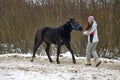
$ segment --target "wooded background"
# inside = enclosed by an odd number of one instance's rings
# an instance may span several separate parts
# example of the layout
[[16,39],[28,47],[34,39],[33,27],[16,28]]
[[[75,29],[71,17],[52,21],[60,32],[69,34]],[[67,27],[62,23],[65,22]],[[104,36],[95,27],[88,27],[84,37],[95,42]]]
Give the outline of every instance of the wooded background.
[[[7,50],[9,53],[11,47],[15,49],[20,48],[22,53],[27,53],[28,51],[32,51],[36,30],[44,26],[58,27],[59,26],[65,23],[69,20],[69,18],[73,17],[79,20],[80,24],[82,25],[84,29],[87,25],[87,19],[89,15],[93,15],[98,24],[99,43],[97,47],[98,54],[103,54],[105,57],[105,53],[108,51],[109,53],[112,52],[112,58],[114,54],[115,55],[119,56],[120,54],[120,34],[119,36],[120,28],[120,0],[87,0],[89,1],[83,0],[39,0],[35,2],[30,1],[26,0],[0,0],[0,52],[3,53]],[[82,34],[82,32],[74,31],[73,30],[72,35],[71,44],[75,54],[84,55],[85,55],[85,50],[87,41],[87,37]],[[45,48],[44,43],[39,49],[38,53],[39,52]],[[66,48],[63,48],[64,47],[63,45],[62,49],[63,52],[67,51]],[[109,56],[111,55],[110,53]]]

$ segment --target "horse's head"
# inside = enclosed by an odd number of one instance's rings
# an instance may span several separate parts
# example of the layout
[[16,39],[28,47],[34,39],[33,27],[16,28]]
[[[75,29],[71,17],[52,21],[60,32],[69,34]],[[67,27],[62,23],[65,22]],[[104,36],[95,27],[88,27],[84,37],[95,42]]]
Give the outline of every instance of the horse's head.
[[70,22],[72,29],[80,31],[84,30],[83,29],[79,22],[74,18],[70,18]]

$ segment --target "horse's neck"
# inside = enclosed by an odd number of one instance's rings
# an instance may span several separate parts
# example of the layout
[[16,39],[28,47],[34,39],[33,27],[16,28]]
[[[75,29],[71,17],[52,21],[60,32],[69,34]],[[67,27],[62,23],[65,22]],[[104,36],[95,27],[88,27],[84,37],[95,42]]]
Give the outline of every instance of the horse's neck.
[[63,24],[64,30],[65,32],[69,34],[70,32],[71,34],[72,29],[70,23],[69,22],[67,23],[64,25]]

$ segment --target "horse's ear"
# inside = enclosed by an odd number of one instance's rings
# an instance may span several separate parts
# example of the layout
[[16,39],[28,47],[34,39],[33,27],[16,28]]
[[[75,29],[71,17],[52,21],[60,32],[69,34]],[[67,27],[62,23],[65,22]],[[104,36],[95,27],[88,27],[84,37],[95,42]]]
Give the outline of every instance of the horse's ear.
[[74,20],[72,19],[74,18],[69,18],[70,21]]
[[69,17],[70,21],[77,20],[75,18],[70,18]]

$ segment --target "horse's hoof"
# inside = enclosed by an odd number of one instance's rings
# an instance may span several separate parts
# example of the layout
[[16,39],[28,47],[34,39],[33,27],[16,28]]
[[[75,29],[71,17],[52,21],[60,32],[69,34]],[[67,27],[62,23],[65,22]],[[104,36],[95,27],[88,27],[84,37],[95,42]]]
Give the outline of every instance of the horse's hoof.
[[30,61],[33,62],[33,60]]
[[50,63],[54,62],[52,61],[54,60],[50,60]]
[[35,60],[31,59],[31,63],[32,62]]
[[72,63],[76,64],[76,60],[75,62]]
[[57,64],[60,64],[60,62],[57,62]]
[[53,61],[50,61],[50,63],[53,63]]

